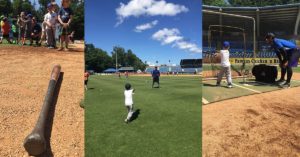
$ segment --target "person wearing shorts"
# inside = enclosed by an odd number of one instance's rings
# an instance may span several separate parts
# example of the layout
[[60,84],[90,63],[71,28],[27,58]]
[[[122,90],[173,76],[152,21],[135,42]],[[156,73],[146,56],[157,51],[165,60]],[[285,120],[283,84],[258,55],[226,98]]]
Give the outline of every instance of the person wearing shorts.
[[33,24],[31,35],[30,45],[32,45],[33,41],[35,41],[36,45],[39,46],[42,44],[40,43],[39,42],[41,38],[41,35],[42,29],[40,25],[36,23],[38,22],[37,21],[35,17],[33,17],[32,20],[32,26]]
[[[270,45],[276,54],[279,60],[281,71],[281,78],[277,81],[280,87],[283,88],[289,88],[293,73],[293,67],[297,67],[300,56],[300,50],[296,45],[296,44],[287,40],[276,38],[274,34],[272,33],[268,33],[265,37],[266,42]],[[287,77],[286,81],[284,80],[286,74],[287,76]]]
[[58,20],[61,25],[60,36],[60,48],[57,50],[63,50],[63,45],[65,42],[65,50],[69,50],[68,48],[69,40],[69,36],[71,32],[70,30],[70,26],[73,16],[73,12],[70,7],[70,0],[61,0],[62,6],[58,14]]
[[124,120],[126,123],[130,122],[130,120],[134,112],[133,107],[133,96],[135,89],[132,89],[130,84],[128,83],[126,83],[125,86],[124,97],[125,95],[125,106],[127,110],[128,113],[126,119]]
[[160,73],[160,72],[157,68],[156,66],[155,68],[152,72],[153,83],[152,84],[152,88],[154,88],[154,84],[157,83],[158,85],[158,89],[160,85],[159,81]]
[[85,70],[84,77],[84,82],[85,90],[89,89],[87,87],[89,75],[90,74],[86,71]]
[[2,43],[3,39],[6,39],[11,45],[12,43],[9,36],[9,35],[11,28],[10,24],[9,23],[7,18],[5,16],[3,19],[3,23],[1,27],[1,30],[3,38],[0,40],[0,43]]

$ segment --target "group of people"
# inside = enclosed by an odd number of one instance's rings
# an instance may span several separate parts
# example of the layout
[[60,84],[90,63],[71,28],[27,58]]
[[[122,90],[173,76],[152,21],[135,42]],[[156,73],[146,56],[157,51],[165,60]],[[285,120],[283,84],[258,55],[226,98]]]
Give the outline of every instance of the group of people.
[[[282,88],[289,88],[291,85],[291,81],[293,73],[293,68],[298,66],[298,64],[300,56],[300,48],[294,43],[290,41],[278,38],[277,39],[273,33],[268,33],[265,37],[266,43],[268,43],[276,54],[278,58],[279,62],[279,66],[281,70],[281,75],[280,79],[275,82]],[[225,74],[227,81],[227,86],[228,88],[232,88],[231,68],[230,69],[231,65],[229,59],[230,55],[229,51],[230,47],[230,43],[228,41],[224,41],[222,50],[215,56],[220,56],[221,60],[221,69],[219,72],[216,86],[220,86],[221,81],[224,74]],[[285,78],[286,75],[286,80]]]
[[5,38],[10,44],[14,43],[18,43],[25,46],[27,41],[30,41],[30,46],[35,42],[36,46],[41,46],[44,42],[47,48],[53,49],[56,48],[56,30],[58,25],[60,46],[58,50],[69,49],[68,45],[70,40],[74,42],[73,38],[74,36],[74,31],[71,31],[70,26],[73,16],[73,12],[70,7],[70,0],[62,0],[60,9],[57,13],[57,4],[53,3],[49,3],[47,6],[47,12],[44,16],[43,22],[42,20],[40,25],[35,17],[31,14],[26,14],[25,12],[21,12],[17,20],[16,25],[10,20],[6,16],[1,16],[1,33],[2,37],[0,39],[0,44]]

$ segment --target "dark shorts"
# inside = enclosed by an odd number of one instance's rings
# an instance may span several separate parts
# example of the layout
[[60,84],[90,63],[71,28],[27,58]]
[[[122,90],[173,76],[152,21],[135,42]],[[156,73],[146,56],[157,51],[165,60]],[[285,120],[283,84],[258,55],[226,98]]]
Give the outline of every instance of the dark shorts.
[[60,35],[64,35],[62,36],[69,35],[71,33],[70,28],[70,27],[65,28],[61,27],[60,31]]
[[23,38],[25,37],[25,28],[20,28],[20,37]]
[[4,35],[4,33],[2,37],[5,38],[9,38],[9,34]]
[[298,66],[298,62],[300,57],[300,49],[298,48],[296,49],[294,49],[292,53],[288,54],[287,58],[288,56],[288,67],[296,67]]
[[153,80],[153,82],[155,82],[159,83],[159,77],[154,77]]
[[84,83],[86,86],[88,82],[88,80],[85,80]]
[[38,36],[34,37],[31,37],[32,40],[39,41],[40,39],[40,37]]

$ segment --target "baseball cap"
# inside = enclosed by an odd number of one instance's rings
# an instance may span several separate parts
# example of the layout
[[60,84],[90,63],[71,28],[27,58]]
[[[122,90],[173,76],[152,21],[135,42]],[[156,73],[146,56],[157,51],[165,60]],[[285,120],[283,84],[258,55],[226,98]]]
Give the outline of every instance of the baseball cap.
[[53,4],[52,3],[48,3],[47,8],[49,8],[53,6]]
[[268,38],[275,38],[275,34],[273,33],[269,33],[271,32],[267,33],[268,34],[264,37],[267,39]]
[[230,43],[228,41],[224,41],[223,43],[223,47],[230,47]]

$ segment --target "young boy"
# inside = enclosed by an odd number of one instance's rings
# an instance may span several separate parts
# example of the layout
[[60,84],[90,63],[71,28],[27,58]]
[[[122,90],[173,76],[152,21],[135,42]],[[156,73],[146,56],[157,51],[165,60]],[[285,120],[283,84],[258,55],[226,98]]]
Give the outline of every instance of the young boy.
[[6,39],[11,45],[12,43],[9,36],[9,35],[11,28],[11,27],[7,18],[5,16],[3,19],[3,23],[1,27],[1,30],[3,38],[0,40],[0,43],[2,43],[3,39]]
[[26,19],[25,12],[21,12],[20,14],[20,18],[19,16],[18,19],[17,23],[19,27],[19,33],[18,42],[19,44],[21,40],[21,44],[24,45],[25,43],[25,35]]
[[41,36],[42,29],[41,27],[37,22],[36,18],[34,16],[32,19],[32,29],[31,34],[30,45],[34,44],[33,43],[34,40],[36,44],[36,46],[40,46],[41,44],[39,43]]
[[127,123],[129,122],[134,111],[133,110],[133,95],[135,90],[133,89],[131,89],[131,85],[128,83],[126,84],[125,85],[125,89],[124,93],[125,99],[125,107],[126,107],[128,112],[127,117],[125,120],[126,124]]
[[84,76],[84,84],[85,90],[88,90],[87,83],[88,85],[89,72],[85,71]]
[[60,36],[60,48],[58,49],[59,51],[63,50],[63,44],[65,41],[65,50],[69,50],[68,47],[69,40],[70,28],[70,24],[72,20],[73,16],[73,12],[70,7],[70,0],[62,0],[62,6],[58,14],[58,20],[61,25]]
[[31,38],[32,24],[32,16],[33,15],[29,14],[26,16],[26,20],[24,21],[25,23],[25,33],[23,38],[23,42],[22,45],[26,45],[26,40],[30,40]]
[[50,2],[47,6],[48,11],[49,12],[45,15],[44,20],[46,27],[46,33],[47,43],[47,47],[50,49],[54,49],[56,47],[55,34],[55,27],[57,19],[57,15],[54,11],[54,8]]
[[218,75],[217,82],[216,86],[220,86],[221,81],[224,74],[225,72],[227,81],[227,86],[228,88],[232,88],[232,84],[231,71],[231,65],[229,60],[230,52],[229,54],[230,43],[227,41],[226,40],[223,44],[223,49],[219,51],[221,52],[218,54],[216,54],[216,56],[220,56],[221,60],[221,69]]

